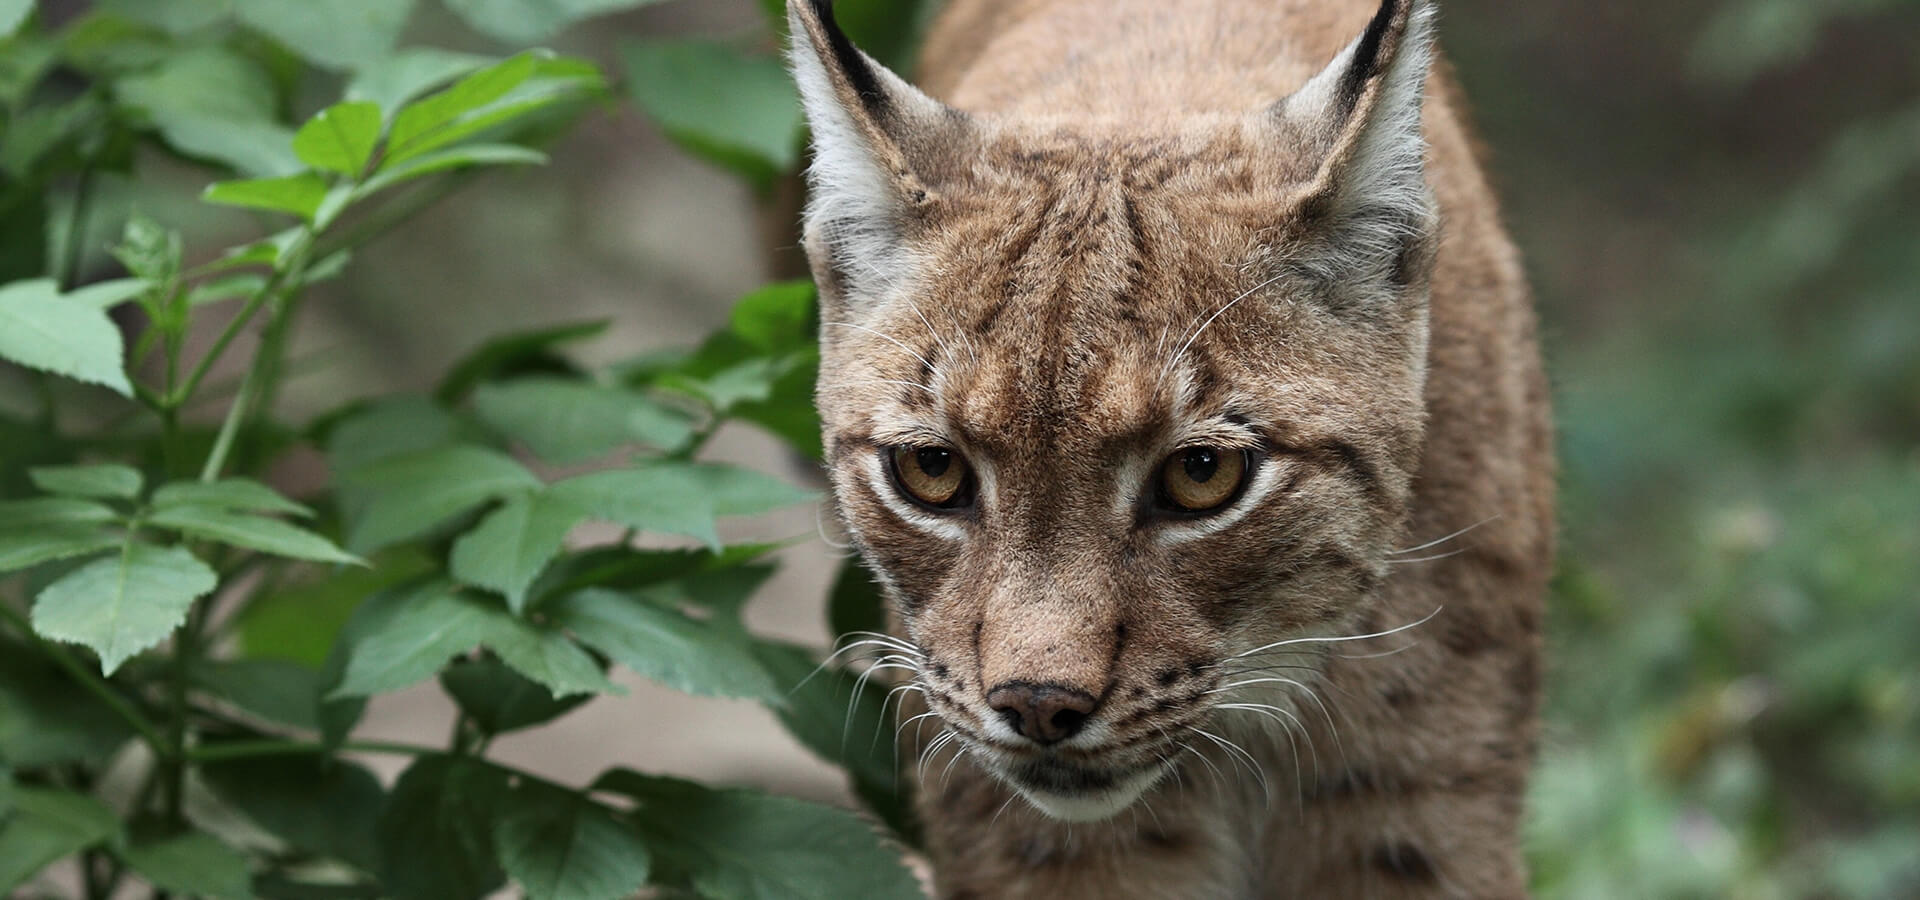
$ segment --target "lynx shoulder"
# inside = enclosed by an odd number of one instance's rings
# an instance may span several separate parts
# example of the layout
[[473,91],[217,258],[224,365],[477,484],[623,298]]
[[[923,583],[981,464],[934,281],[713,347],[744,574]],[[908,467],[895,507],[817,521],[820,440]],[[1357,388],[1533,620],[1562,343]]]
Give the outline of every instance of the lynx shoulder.
[[1434,44],[1435,7],[1425,0],[952,0],[928,38],[919,88],[870,60],[838,30],[826,0],[792,0],[793,64],[814,136],[804,243],[823,301],[818,400],[837,512],[891,602],[890,658],[910,667],[912,757],[940,896],[951,898],[1517,897],[1526,894],[1517,836],[1536,730],[1542,597],[1553,553],[1552,435],[1528,292]]

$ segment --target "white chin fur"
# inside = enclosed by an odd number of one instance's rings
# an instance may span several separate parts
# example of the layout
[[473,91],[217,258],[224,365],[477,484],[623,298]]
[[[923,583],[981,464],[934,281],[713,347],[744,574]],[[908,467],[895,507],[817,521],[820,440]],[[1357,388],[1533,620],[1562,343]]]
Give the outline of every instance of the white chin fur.
[[1031,789],[1016,782],[1009,782],[1031,805],[1050,818],[1073,823],[1088,823],[1106,819],[1130,806],[1159,780],[1161,773],[1157,768],[1136,774],[1104,792],[1073,795],[1067,795]]

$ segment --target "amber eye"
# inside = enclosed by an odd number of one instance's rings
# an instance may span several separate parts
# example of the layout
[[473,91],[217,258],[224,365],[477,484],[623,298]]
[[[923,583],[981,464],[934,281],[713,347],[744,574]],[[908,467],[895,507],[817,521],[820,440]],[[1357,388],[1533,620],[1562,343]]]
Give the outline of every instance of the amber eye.
[[950,448],[935,446],[903,446],[892,448],[890,455],[894,478],[900,489],[910,497],[925,505],[943,509],[957,509],[968,505],[971,500],[972,486],[969,467],[961,455]]
[[1205,512],[1220,507],[1236,496],[1245,479],[1248,467],[1248,453],[1242,450],[1211,447],[1192,447],[1175,452],[1162,464],[1160,478],[1161,503],[1173,509],[1186,512]]

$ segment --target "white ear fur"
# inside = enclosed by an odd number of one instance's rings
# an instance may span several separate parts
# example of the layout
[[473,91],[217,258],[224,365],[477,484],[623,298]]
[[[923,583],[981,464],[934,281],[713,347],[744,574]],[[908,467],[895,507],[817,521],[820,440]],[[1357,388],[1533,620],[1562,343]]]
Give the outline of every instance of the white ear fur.
[[790,62],[812,133],[812,160],[807,172],[809,195],[804,217],[807,248],[817,270],[828,269],[839,300],[877,300],[890,295],[916,270],[905,231],[913,207],[927,199],[926,173],[917,171],[910,157],[915,146],[960,117],[850,45],[832,21],[830,4],[817,0],[789,0]]
[[[1423,172],[1426,147],[1422,129],[1423,98],[1432,58],[1434,6],[1431,0],[1387,0],[1365,33],[1348,45],[1326,68],[1281,104],[1279,111],[1288,127],[1323,136],[1326,157],[1314,182],[1329,194],[1335,219],[1357,217],[1373,221],[1376,226],[1351,229],[1344,242],[1357,253],[1392,252],[1433,224],[1434,202]],[[1375,71],[1385,55],[1385,71]]]

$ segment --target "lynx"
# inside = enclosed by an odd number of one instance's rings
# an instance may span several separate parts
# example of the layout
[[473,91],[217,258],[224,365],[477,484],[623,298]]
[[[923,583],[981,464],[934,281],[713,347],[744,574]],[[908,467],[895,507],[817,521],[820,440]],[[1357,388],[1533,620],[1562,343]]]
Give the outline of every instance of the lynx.
[[917,88],[858,51],[836,26],[828,0],[791,1],[792,63],[814,137],[803,243],[821,293],[823,358],[817,398],[838,515],[889,599],[894,634],[869,638],[909,678],[900,684],[936,890],[942,898],[1524,897],[1527,885],[1517,834],[1536,731],[1542,597],[1553,554],[1553,467],[1548,405],[1528,293],[1445,69],[1433,65],[1433,5],[1416,0],[953,0],[931,28]]

